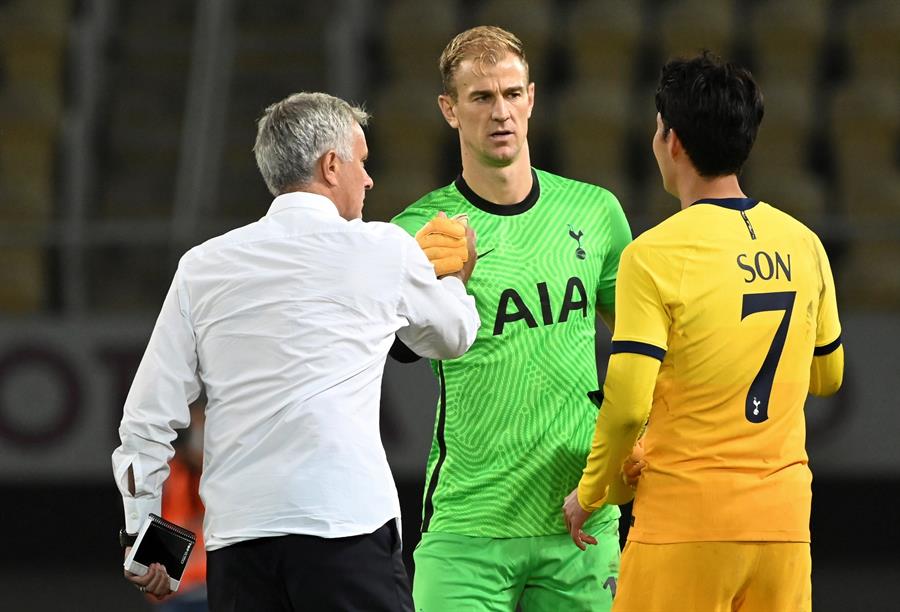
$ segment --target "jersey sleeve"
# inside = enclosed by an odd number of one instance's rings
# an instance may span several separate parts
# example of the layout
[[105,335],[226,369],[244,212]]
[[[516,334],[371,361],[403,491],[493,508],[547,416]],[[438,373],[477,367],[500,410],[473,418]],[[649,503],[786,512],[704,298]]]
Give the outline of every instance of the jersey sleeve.
[[841,344],[841,328],[839,320],[833,276],[828,258],[821,241],[816,236],[815,241],[821,276],[821,284],[814,356],[825,355],[837,349]]
[[660,362],[642,355],[619,354],[611,356],[603,390],[604,398],[599,410],[591,449],[578,488],[578,500],[583,509],[592,512],[607,503],[621,504],[630,501],[630,495],[623,497],[621,492],[628,488],[620,486],[622,477],[622,465],[631,451],[650,412],[656,380],[660,367]]
[[624,250],[619,267],[618,282],[615,305],[616,315],[616,322],[612,345],[612,353],[633,353],[646,355],[662,361],[668,348],[668,337],[671,324],[671,316],[664,303],[650,267],[652,260],[643,246],[634,242]]
[[623,210],[618,200],[611,192],[607,192],[609,203],[608,207],[609,213],[608,217],[609,221],[607,230],[610,238],[609,244],[610,248],[604,260],[597,291],[597,303],[601,308],[615,305],[615,293],[620,262],[620,258],[624,249],[632,240],[631,230]]
[[810,373],[810,392],[817,396],[827,396],[836,393],[842,384],[844,361],[840,324],[838,314],[834,281],[827,255],[819,239],[815,236],[815,245],[821,280],[815,345]]

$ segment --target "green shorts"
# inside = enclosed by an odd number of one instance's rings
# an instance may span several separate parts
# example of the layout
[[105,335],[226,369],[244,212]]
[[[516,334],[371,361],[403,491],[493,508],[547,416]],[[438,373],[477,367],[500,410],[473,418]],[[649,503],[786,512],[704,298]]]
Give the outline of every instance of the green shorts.
[[620,555],[617,520],[596,524],[590,531],[599,542],[584,552],[577,548],[568,534],[504,539],[466,536],[426,531],[414,552],[415,567],[413,595],[416,612],[514,612],[518,603],[524,612],[545,612],[610,611],[615,593]]

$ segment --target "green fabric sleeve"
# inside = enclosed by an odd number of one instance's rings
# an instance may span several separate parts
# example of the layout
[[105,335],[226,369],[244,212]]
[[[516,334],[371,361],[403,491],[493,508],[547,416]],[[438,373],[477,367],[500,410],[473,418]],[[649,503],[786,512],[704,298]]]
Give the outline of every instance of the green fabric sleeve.
[[609,203],[608,207],[609,227],[609,239],[610,249],[604,260],[604,264],[598,284],[597,304],[605,311],[613,311],[615,303],[615,291],[619,262],[622,251],[632,240],[632,233],[628,222],[620,203],[612,193],[607,192]]

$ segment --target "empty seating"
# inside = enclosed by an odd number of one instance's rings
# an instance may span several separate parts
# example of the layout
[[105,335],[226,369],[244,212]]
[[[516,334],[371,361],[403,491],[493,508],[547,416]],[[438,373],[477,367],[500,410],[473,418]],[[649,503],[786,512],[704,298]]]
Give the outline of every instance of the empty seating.
[[765,0],[751,5],[749,28],[756,75],[770,81],[791,81],[808,89],[814,85],[819,75],[827,27],[827,4],[822,0],[793,0],[786,2],[779,0]]
[[685,0],[668,3],[662,8],[658,23],[664,59],[675,56],[690,56],[705,48],[725,57],[729,55],[733,45],[735,11],[732,0],[721,0],[713,2],[706,0]]
[[596,81],[607,81],[627,87],[633,82],[641,45],[642,19],[639,3],[614,0],[581,0],[570,9],[566,24],[565,44],[574,79],[586,79]]
[[900,81],[900,4],[894,0],[862,0],[847,3],[845,17],[840,21],[846,46],[851,62],[851,69],[858,78],[875,79],[885,79],[896,87]]

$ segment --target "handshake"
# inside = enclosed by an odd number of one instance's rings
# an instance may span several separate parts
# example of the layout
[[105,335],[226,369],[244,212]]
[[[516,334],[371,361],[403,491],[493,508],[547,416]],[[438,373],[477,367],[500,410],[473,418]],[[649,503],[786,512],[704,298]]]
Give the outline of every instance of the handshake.
[[467,282],[474,268],[477,257],[475,250],[476,235],[469,225],[467,215],[456,215],[451,219],[442,211],[436,216],[416,233],[414,237],[434,267],[437,278],[452,275],[458,277],[463,283]]

